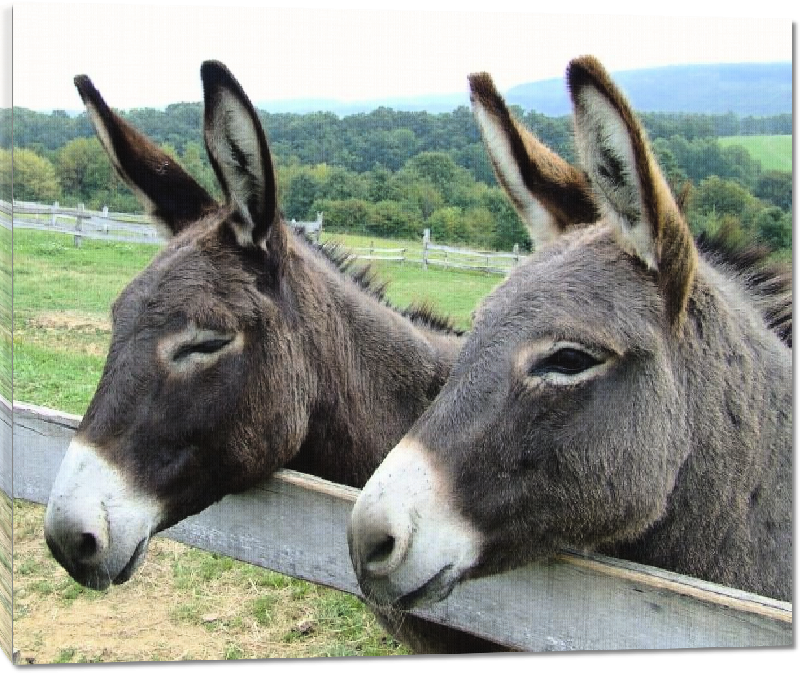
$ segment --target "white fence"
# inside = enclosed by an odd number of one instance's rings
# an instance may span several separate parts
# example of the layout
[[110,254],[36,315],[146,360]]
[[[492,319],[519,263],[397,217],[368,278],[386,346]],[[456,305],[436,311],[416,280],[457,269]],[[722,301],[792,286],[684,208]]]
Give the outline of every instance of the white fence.
[[[73,208],[62,207],[57,203],[49,205],[15,201],[13,205],[13,226],[22,229],[33,229],[74,235],[75,246],[79,248],[84,238],[112,241],[151,244],[161,244],[166,240],[159,229],[148,216],[123,213],[109,212],[107,207],[100,211],[92,211],[85,209],[83,205]],[[293,227],[303,229],[318,240],[323,226],[322,213],[318,213],[316,221],[310,222],[297,222],[293,219],[289,224]],[[11,212],[12,205],[2,201],[0,206],[4,212]]]
[[[603,557],[564,551],[554,561],[533,565],[490,578],[470,581],[458,587],[444,603],[416,613],[434,622],[446,624],[516,648],[533,651],[645,649],[724,647],[793,646],[792,605],[661,570]],[[345,533],[347,520],[358,490],[283,469],[273,478],[246,493],[229,497],[164,532],[167,537],[296,577],[360,595],[349,558]],[[0,399],[0,435],[13,435],[13,496],[45,504],[62,456],[80,419],[73,415],[15,402],[13,413],[7,401]],[[10,494],[10,456],[4,454],[1,464],[3,489]]]
[[429,230],[424,231],[421,249],[403,247],[399,248],[389,248],[377,247],[371,242],[370,246],[349,248],[358,259],[380,261],[396,261],[402,263],[407,262],[421,264],[423,269],[428,269],[429,265],[453,269],[480,271],[486,273],[505,275],[526,257],[519,252],[519,245],[515,244],[512,253],[481,251],[464,248],[431,243]]
[[[13,227],[41,230],[73,235],[75,244],[78,248],[84,238],[123,242],[159,244],[166,240],[148,216],[109,212],[106,207],[101,211],[86,210],[82,205],[75,208],[61,207],[58,203],[48,205],[15,201],[13,205]],[[420,264],[426,270],[429,265],[455,269],[466,269],[495,274],[506,274],[524,258],[516,244],[512,253],[480,251],[431,243],[428,229],[423,236],[421,249],[404,247],[386,248],[376,246],[349,248],[356,258],[363,260],[405,262]],[[293,219],[289,224],[293,227],[304,230],[318,241],[323,227],[323,213],[317,213],[317,219],[310,222],[297,222]],[[11,214],[11,204],[0,202],[0,210]]]

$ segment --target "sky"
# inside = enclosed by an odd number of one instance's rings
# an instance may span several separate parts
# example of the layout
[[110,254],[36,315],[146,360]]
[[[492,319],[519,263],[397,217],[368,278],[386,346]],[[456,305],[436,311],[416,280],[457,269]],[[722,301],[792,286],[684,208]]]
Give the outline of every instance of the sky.
[[[300,2],[300,9],[283,9],[275,2],[188,3],[175,0],[148,5],[107,2],[103,4],[43,3],[29,1],[14,3],[13,23],[14,105],[39,110],[61,109],[78,110],[82,107],[72,82],[75,74],[88,74],[113,108],[162,107],[170,103],[202,100],[199,69],[202,60],[219,59],[228,66],[254,101],[318,98],[351,101],[463,92],[467,103],[467,73],[488,70],[502,92],[520,83],[562,76],[570,58],[592,52],[612,71],[685,63],[792,61],[793,25],[788,4],[765,0],[740,8],[672,0],[659,16],[643,14],[641,4],[616,0],[597,4],[573,0],[561,10],[572,14],[544,14],[530,10],[543,4],[504,0],[451,2],[406,0],[403,11],[388,8],[400,3]],[[607,14],[590,14],[600,5]],[[562,9],[552,1],[546,7]]]

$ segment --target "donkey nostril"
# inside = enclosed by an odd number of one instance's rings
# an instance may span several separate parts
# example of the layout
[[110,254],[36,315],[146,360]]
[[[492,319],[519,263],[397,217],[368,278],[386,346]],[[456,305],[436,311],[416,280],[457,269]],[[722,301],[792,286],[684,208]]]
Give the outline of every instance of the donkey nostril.
[[82,533],[78,547],[78,556],[82,559],[87,559],[95,555],[98,550],[98,541],[94,534],[90,533]]
[[376,577],[387,577],[396,571],[403,562],[408,550],[410,535],[405,535],[403,531],[395,529],[392,534],[384,533],[375,535],[370,543],[364,546],[364,561],[363,570],[369,575]]
[[367,564],[372,565],[379,565],[385,563],[391,556],[394,550],[395,544],[395,538],[391,536],[387,536],[385,539],[371,549],[366,559]]

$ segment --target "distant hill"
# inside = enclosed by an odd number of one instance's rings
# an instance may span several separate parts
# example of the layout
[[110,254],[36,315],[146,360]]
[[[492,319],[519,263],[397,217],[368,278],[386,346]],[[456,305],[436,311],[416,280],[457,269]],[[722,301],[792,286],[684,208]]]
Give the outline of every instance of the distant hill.
[[[674,112],[716,114],[731,112],[741,116],[767,116],[792,112],[792,63],[753,64],[755,63],[732,64],[681,65],[626,71],[612,72],[614,79],[628,95],[635,109],[644,112]],[[469,105],[466,83],[465,90],[457,93],[415,97],[378,99],[351,102],[327,99],[308,99],[258,102],[257,107],[274,113],[287,112],[300,113],[329,111],[341,116],[369,112],[381,106],[402,111],[427,111],[433,113],[449,112],[461,105]],[[559,116],[572,113],[564,78],[555,78],[516,86],[504,93],[509,103],[550,116]]]
[[416,97],[373,99],[358,101],[344,101],[332,99],[302,99],[280,100],[263,100],[256,103],[257,108],[274,114],[283,113],[291,113],[302,114],[321,111],[332,112],[339,116],[344,116],[362,113],[368,113],[380,107],[388,108],[394,110],[415,112],[424,110],[433,113],[450,112],[460,106],[469,106],[469,100],[467,90],[461,93],[422,96]]
[[[761,64],[744,63],[737,64],[680,65],[611,73],[614,79],[627,95],[636,110],[644,112],[675,112],[717,114],[732,112],[741,116],[766,116],[792,112],[792,63]],[[572,111],[564,78],[557,78],[515,86],[504,94],[508,103],[551,116],[565,115]]]
[[[715,114],[735,113],[740,116],[768,116],[792,112],[792,63],[756,64],[736,64],[684,65],[616,72],[611,75],[627,94],[636,110],[644,112],[673,112]],[[401,111],[438,113],[449,112],[460,106],[469,106],[469,101],[465,75],[465,88],[462,92],[426,96],[345,101],[332,99],[259,100],[255,107],[270,113],[291,113],[302,114],[321,111],[332,112],[340,117],[354,114],[370,112],[380,107]],[[551,116],[570,115],[571,108],[564,78],[555,78],[515,86],[504,93],[508,103]],[[76,116],[82,109],[66,111],[69,116]]]

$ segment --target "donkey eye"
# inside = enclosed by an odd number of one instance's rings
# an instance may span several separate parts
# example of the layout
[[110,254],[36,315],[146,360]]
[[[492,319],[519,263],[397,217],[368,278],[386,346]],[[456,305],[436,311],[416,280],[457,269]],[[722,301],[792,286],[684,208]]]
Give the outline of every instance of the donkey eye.
[[573,347],[564,347],[538,361],[531,367],[529,374],[533,376],[540,376],[550,373],[554,373],[569,376],[575,376],[602,363],[602,360],[587,352]]
[[233,341],[233,337],[228,338],[216,338],[194,343],[188,343],[178,348],[172,358],[177,361],[196,354],[211,354],[217,352],[222,349]]

